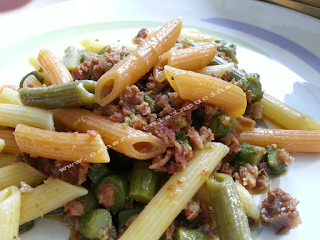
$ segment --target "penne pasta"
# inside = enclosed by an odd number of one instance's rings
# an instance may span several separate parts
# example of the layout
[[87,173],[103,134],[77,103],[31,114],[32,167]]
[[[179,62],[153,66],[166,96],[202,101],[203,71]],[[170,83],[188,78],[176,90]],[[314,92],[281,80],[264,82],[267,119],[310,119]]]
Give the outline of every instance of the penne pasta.
[[74,81],[70,73],[63,63],[62,64],[61,60],[56,57],[50,50],[46,49],[42,49],[39,53],[38,58],[39,63],[41,67],[49,78],[51,84],[61,84],[70,82]]
[[240,117],[245,111],[247,103],[245,94],[242,89],[226,81],[221,80],[221,79],[189,71],[182,70],[167,66],[165,66],[165,70],[166,76],[172,88],[179,94],[181,98],[188,100],[196,101],[198,100],[207,102],[224,108],[226,112],[236,117]]
[[21,200],[21,196],[19,191],[17,187],[16,186],[12,186],[0,191],[0,239],[5,240],[13,240],[18,239],[19,227],[20,210]]
[[0,154],[2,152],[5,147],[5,141],[4,140],[0,138]]
[[158,240],[169,226],[171,223],[178,215],[210,175],[220,161],[228,152],[229,148],[221,143],[210,143],[202,150],[197,150],[193,159],[185,170],[171,176],[170,178],[133,222],[120,238],[120,240],[138,240],[142,239],[147,240]]
[[216,221],[219,239],[224,240],[229,240],[233,239],[242,240],[250,240],[252,239],[247,217],[239,196],[239,195],[235,186],[234,181],[230,175],[222,173],[214,173],[206,182],[207,188],[209,192],[211,201],[211,207],[213,208],[215,221]]
[[164,66],[166,65],[177,68],[187,70],[192,70],[200,68],[206,66],[211,62],[214,57],[216,53],[216,43],[207,43],[199,46],[182,49],[179,49],[167,52],[161,56],[160,56],[158,61],[155,65],[153,69],[153,75],[156,81],[163,82],[166,78],[164,70]]
[[[260,221],[260,213],[258,208],[254,201],[252,195],[240,184],[235,182],[235,186],[237,191],[240,198],[240,201],[245,211],[246,215],[252,219],[257,223]],[[197,192],[194,197],[195,199],[199,199],[201,203],[204,203],[209,205],[211,204],[210,195],[206,184],[205,184],[201,186],[201,187]]]
[[[113,45],[107,42],[101,41],[96,39],[88,38],[84,38],[86,39],[82,39],[79,43],[81,45],[87,50],[92,52],[97,53],[103,48],[108,45]],[[134,45],[126,45],[127,48],[131,50],[136,50],[136,46]]]
[[29,185],[33,185],[32,186],[40,184],[43,180],[47,179],[46,175],[38,171],[29,165],[25,163],[21,162],[17,163],[16,163],[0,168],[0,174],[1,178],[0,185],[0,190],[8,187],[13,185],[19,187],[20,187],[20,182],[23,181]]
[[283,148],[292,153],[320,153],[320,130],[295,130],[273,129],[255,129],[251,131],[246,131],[240,134],[239,139],[240,142],[244,142],[255,145],[263,147],[267,145],[276,144],[278,148]]
[[18,90],[18,86],[6,84],[5,85],[1,85],[0,88],[0,95],[5,88],[9,88],[16,91]]
[[234,63],[232,62],[229,63],[224,64],[220,65],[206,66],[205,67],[194,70],[196,72],[207,75],[211,76],[215,76],[221,79],[226,72],[230,72],[234,66]]
[[20,106],[12,104],[6,104],[0,103],[0,125],[5,126],[12,127],[16,127],[20,123],[32,126],[50,130],[54,130],[54,126],[53,117],[52,111],[32,107],[24,106]]
[[6,103],[18,105],[22,105],[22,104],[19,98],[19,93],[16,91],[6,87],[6,88],[3,89],[1,94],[0,95],[0,103]]
[[15,163],[15,155],[11,154],[0,153],[0,168],[7,166],[8,166]]
[[124,59],[118,63],[110,70],[100,77],[97,84],[95,95],[96,102],[103,107],[115,99],[124,91],[127,86],[130,86],[135,83],[153,67],[159,56],[168,51],[175,43],[180,33],[182,25],[182,18],[178,18],[169,22],[165,25],[147,41]]
[[43,215],[55,209],[64,205],[72,200],[85,195],[88,193],[88,190],[80,186],[75,186],[55,178],[50,177],[45,183],[40,185],[33,189],[32,193],[23,193],[21,196],[20,225],[35,219],[39,217],[43,217]]
[[299,130],[320,130],[320,122],[302,113],[271,96],[264,92],[263,99],[256,103],[259,105],[263,105],[264,108],[263,115],[278,124],[288,129]]
[[[197,29],[191,28],[182,28],[181,32],[180,33],[179,38],[187,38],[192,40],[196,42],[212,42],[216,40],[216,37],[212,35],[205,35],[200,33]],[[156,33],[158,29],[155,29],[149,33],[147,38],[149,38]]]
[[122,153],[130,157],[142,160],[153,158],[165,152],[166,147],[161,140],[150,133],[146,133],[142,131],[133,129],[125,124],[113,122],[102,116],[97,115],[87,110],[74,108],[66,109],[63,108],[54,110],[54,116],[55,120],[66,126],[68,128],[75,131],[84,132],[88,130],[95,130],[100,133],[105,144],[108,148],[112,148],[117,151]]
[[30,88],[43,87],[43,86],[39,80],[33,75],[28,76],[25,80],[24,79],[23,86],[21,87],[26,88]]
[[260,212],[257,206],[254,201],[253,197],[245,187],[239,183],[235,182],[235,186],[240,198],[241,203],[244,209],[247,216],[255,221],[255,225],[259,223],[260,221]]
[[17,146],[13,133],[14,135],[14,131],[12,130],[4,130],[0,129],[0,138],[4,140],[5,141],[5,145],[3,150],[2,153],[4,153],[15,154],[19,152],[18,144]]
[[66,161],[77,161],[93,163],[106,163],[110,161],[109,155],[100,135],[94,131],[89,131],[86,133],[68,133],[45,130],[21,124],[18,124],[15,130],[15,138],[21,152],[25,152],[37,157],[37,156],[59,160]]
[[49,84],[50,86],[51,82],[49,78],[45,72],[44,72],[39,63],[37,58],[35,57],[30,57],[29,56],[28,61],[38,73],[42,76],[43,80],[43,83],[48,86]]

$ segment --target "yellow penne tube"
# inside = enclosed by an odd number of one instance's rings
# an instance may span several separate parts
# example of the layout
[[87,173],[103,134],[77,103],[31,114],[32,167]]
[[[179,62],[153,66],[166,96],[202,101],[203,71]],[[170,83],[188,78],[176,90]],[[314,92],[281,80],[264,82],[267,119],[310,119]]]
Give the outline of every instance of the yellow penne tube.
[[320,153],[320,130],[295,130],[273,129],[255,129],[251,131],[246,131],[240,134],[239,139],[240,142],[245,142],[251,144],[260,146],[264,146],[272,144],[276,144],[278,148],[283,148],[292,153]]
[[1,94],[0,95],[0,103],[8,103],[18,105],[22,105],[22,104],[19,97],[19,93],[16,91],[6,87],[6,88],[3,89]]
[[27,88],[28,87],[32,88],[39,87],[43,87],[43,85],[41,83],[34,75],[32,75],[28,76],[24,81],[23,84],[23,88]]
[[15,130],[15,138],[21,152],[25,152],[37,157],[37,156],[60,160],[67,161],[78,161],[92,163],[106,163],[110,161],[107,150],[99,134],[94,131],[86,133],[72,133],[58,132],[36,128],[21,124],[18,124]]
[[263,115],[271,120],[287,129],[300,130],[320,130],[320,122],[294,109],[273,97],[264,92],[263,98],[256,104],[263,105],[264,108]]
[[[110,43],[103,41],[90,38],[84,38],[86,39],[82,39],[79,43],[81,45],[87,50],[90,51],[97,53],[103,48],[108,45],[112,45],[112,43]],[[136,48],[136,46],[134,45],[125,45],[128,49],[133,50],[137,49]]]
[[214,57],[216,53],[216,44],[211,42],[206,44],[201,45],[194,47],[169,51],[164,54],[160,56],[158,61],[155,65],[153,70],[153,74],[156,81],[161,82],[165,80],[166,78],[164,70],[164,66],[166,65],[177,68],[187,70],[192,70],[200,68],[206,66],[211,62]]
[[21,202],[21,196],[19,191],[17,187],[13,186],[11,186],[1,191],[0,192],[0,239],[5,240],[13,240],[18,239],[19,227],[20,210]]
[[6,84],[5,85],[1,85],[0,88],[0,95],[5,88],[9,88],[16,91],[20,88],[19,87],[14,85]]
[[2,152],[4,153],[15,154],[19,152],[19,149],[17,144],[15,140],[14,133],[14,131],[12,130],[1,130],[0,128],[0,138],[4,140],[5,141],[5,145],[3,150]]
[[43,215],[55,209],[64,205],[72,200],[85,195],[89,192],[86,189],[80,186],[75,186],[55,178],[50,177],[45,183],[40,185],[33,189],[32,193],[23,193],[21,196],[20,225],[35,219],[39,217],[43,217]]
[[234,63],[232,62],[224,64],[220,65],[206,66],[205,67],[194,70],[196,72],[207,75],[212,76],[216,76],[219,78],[223,77],[223,76],[226,72],[230,72],[234,66]]
[[5,126],[12,127],[16,127],[20,123],[32,126],[50,130],[55,130],[54,126],[53,117],[52,111],[33,107],[15,105],[13,104],[6,104],[0,103],[0,125]]
[[254,201],[253,197],[245,187],[239,183],[236,183],[235,181],[235,186],[239,195],[240,199],[240,200],[245,211],[247,216],[254,220],[256,224],[260,222],[260,212],[257,206]]
[[95,97],[96,101],[99,105],[104,106],[115,99],[124,91],[127,86],[130,86],[135,83],[153,67],[159,56],[170,49],[174,45],[180,33],[182,25],[182,18],[178,18],[169,22],[165,25],[162,28],[140,47],[114,66],[111,70],[107,71],[98,81],[96,88]]
[[70,82],[74,81],[69,71],[59,58],[57,58],[50,50],[46,49],[42,49],[39,53],[38,58],[39,63],[41,67],[49,78],[52,85],[53,84],[61,84]]
[[36,185],[40,184],[43,180],[48,179],[46,175],[38,171],[29,165],[25,163],[21,162],[13,164],[0,168],[0,174],[1,178],[0,185],[0,190],[10,186],[13,185],[19,187],[20,187],[20,182],[23,181],[28,184],[33,186]]
[[0,168],[11,165],[15,163],[15,155],[11,154],[0,153]]
[[4,140],[0,138],[0,154],[2,152],[5,146],[5,141]]
[[165,152],[166,147],[162,141],[150,133],[146,133],[135,129],[123,123],[117,123],[109,120],[105,117],[95,114],[87,110],[74,108],[68,109],[63,108],[59,109],[55,109],[54,114],[55,120],[72,130],[80,132],[85,132],[88,130],[95,130],[100,133],[105,144],[109,148],[111,148],[130,157],[141,160],[153,158]]
[[35,57],[30,57],[29,56],[28,61],[34,68],[42,77],[43,79],[43,83],[48,86],[52,83],[51,82],[49,78],[45,72],[44,72],[39,63],[37,58]]
[[196,29],[192,28],[183,28],[181,31],[179,38],[188,38],[196,42],[211,42],[216,40],[216,37],[212,35],[206,35],[199,33],[201,32]]
[[158,240],[169,226],[182,210],[210,175],[222,158],[228,153],[229,149],[228,147],[220,143],[208,143],[204,149],[195,151],[195,157],[190,162],[187,169],[171,176],[164,186],[161,188],[135,220],[132,223],[120,238],[120,240]]
[[[182,28],[181,32],[180,33],[179,38],[187,38],[192,40],[196,42],[212,42],[216,40],[216,37],[212,35],[206,35],[199,33],[201,32],[196,29],[192,28]],[[149,38],[156,33],[159,28],[156,28],[148,34],[147,38]]]
[[189,71],[182,70],[167,66],[165,66],[165,70],[166,76],[172,88],[179,94],[181,98],[188,100],[196,101],[198,100],[207,102],[224,108],[226,112],[236,117],[240,117],[245,111],[247,103],[245,94],[242,89],[226,81],[221,80],[221,79]]

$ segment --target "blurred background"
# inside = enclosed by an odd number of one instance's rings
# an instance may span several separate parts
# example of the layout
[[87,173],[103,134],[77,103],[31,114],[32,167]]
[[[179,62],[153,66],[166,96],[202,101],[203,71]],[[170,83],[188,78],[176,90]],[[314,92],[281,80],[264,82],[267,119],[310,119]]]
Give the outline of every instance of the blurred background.
[[[54,4],[71,0],[0,0],[0,16],[14,13],[18,13],[24,11],[35,9]],[[266,2],[289,8],[320,19],[320,0],[263,0],[259,0]],[[214,0],[207,0],[210,1]]]

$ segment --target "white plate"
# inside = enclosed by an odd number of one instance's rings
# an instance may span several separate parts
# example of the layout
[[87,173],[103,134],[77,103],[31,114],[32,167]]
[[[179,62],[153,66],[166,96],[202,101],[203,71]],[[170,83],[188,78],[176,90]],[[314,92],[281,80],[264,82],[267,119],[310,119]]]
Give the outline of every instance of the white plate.
[[[23,75],[32,69],[25,60],[30,56],[36,56],[38,50],[45,46],[61,55],[66,46],[75,44],[85,36],[108,40],[124,39],[123,43],[130,42],[130,38],[142,27],[152,28],[162,25],[169,20],[179,16],[184,17],[184,25],[198,28],[205,33],[233,41],[238,47],[237,55],[241,66],[248,72],[256,72],[260,74],[263,87],[268,93],[282,100],[287,104],[311,116],[320,121],[320,113],[319,109],[320,99],[320,21],[290,10],[261,2],[253,1],[219,0],[213,1],[158,1],[152,2],[147,1],[89,1],[82,1],[70,2],[54,5],[16,16],[7,16],[0,19],[3,23],[10,22],[10,24],[0,24],[0,31],[8,36],[0,38],[0,84],[9,83],[18,83]],[[298,206],[303,224],[288,235],[282,236],[275,236],[273,228],[258,228],[253,233],[253,239],[279,239],[283,240],[314,239],[318,234],[317,227],[320,210],[317,206],[320,195],[320,190],[316,185],[319,181],[320,155],[301,155],[296,157],[287,174],[272,180],[272,186],[279,186],[301,202]],[[34,228],[30,231],[20,236],[22,240],[63,239],[68,239],[69,229],[55,220],[42,219],[36,221]],[[256,196],[255,199],[259,204],[265,196]]]

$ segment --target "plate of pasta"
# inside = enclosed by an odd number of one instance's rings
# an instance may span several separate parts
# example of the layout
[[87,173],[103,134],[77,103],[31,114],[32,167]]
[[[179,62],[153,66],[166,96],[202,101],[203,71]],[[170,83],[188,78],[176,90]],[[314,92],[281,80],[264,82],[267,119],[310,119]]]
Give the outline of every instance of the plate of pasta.
[[[320,54],[319,50],[310,51],[319,43],[303,40],[279,24],[275,26],[271,16],[265,16],[255,24],[242,14],[248,11],[263,12],[261,7],[282,15],[285,23],[295,25],[302,35],[307,33],[320,40],[319,33],[311,31],[320,27],[320,22],[289,10],[250,1],[241,6],[235,1],[227,1],[232,7],[219,3],[214,7],[204,1],[201,8],[188,1],[188,5],[178,14],[172,11],[165,15],[164,21],[158,21],[157,15],[140,17],[130,15],[101,20],[98,16],[93,17],[96,21],[68,27],[59,22],[48,31],[0,49],[0,54],[7,57],[0,61],[1,84],[0,89],[0,239],[68,239],[72,240],[101,239],[173,239],[177,240],[194,239],[295,239],[314,238],[316,229],[316,216],[320,214],[316,204],[320,194],[314,184],[320,180],[317,174],[320,165],[320,114],[319,110],[320,76]],[[53,8],[69,11],[78,4],[70,2],[42,9],[40,14],[48,14]],[[191,5],[203,13],[190,18]],[[233,18],[225,16],[235,9],[239,10]],[[299,23],[287,23],[294,15]],[[306,22],[310,24],[308,29],[302,29]],[[136,12],[142,12],[149,8],[143,7]],[[241,21],[236,20],[238,15],[243,16]]]

